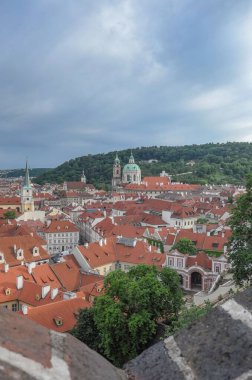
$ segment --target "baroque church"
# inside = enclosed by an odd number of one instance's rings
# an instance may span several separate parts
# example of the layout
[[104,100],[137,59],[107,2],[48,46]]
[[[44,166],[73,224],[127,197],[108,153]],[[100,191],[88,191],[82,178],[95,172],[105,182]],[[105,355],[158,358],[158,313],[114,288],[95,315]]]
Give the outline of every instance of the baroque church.
[[114,163],[113,167],[112,188],[114,190],[119,186],[126,184],[132,183],[135,184],[140,184],[141,182],[141,171],[140,167],[136,164],[132,152],[131,153],[128,164],[126,164],[121,171],[121,167],[120,160],[117,154]]

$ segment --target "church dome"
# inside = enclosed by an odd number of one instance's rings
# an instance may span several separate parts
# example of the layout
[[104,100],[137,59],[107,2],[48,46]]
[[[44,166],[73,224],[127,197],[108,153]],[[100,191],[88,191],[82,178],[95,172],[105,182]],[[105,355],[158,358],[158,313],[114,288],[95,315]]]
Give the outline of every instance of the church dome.
[[123,171],[123,180],[122,178],[123,183],[135,183],[139,184],[141,181],[141,171],[140,167],[137,164],[136,165],[132,152],[129,161],[129,163],[124,166]]
[[141,170],[139,166],[137,164],[133,163],[135,164],[132,164],[129,163],[125,165],[123,169],[123,172],[128,171],[139,171]]

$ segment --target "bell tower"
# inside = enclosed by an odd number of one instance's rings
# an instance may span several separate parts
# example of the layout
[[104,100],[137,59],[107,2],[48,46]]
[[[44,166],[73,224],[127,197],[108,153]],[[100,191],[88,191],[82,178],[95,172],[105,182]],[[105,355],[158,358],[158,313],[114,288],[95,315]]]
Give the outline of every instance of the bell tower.
[[82,183],[86,183],[86,177],[84,173],[84,169],[83,169],[81,177],[81,181]]
[[29,175],[28,164],[26,160],[25,178],[21,189],[21,210],[22,212],[29,211],[34,211],[34,203],[33,196],[32,194],[33,190],[31,186]]
[[114,161],[113,169],[112,186],[112,190],[115,190],[117,186],[119,186],[121,183],[121,168],[120,161],[118,157],[118,154],[116,154],[116,157]]

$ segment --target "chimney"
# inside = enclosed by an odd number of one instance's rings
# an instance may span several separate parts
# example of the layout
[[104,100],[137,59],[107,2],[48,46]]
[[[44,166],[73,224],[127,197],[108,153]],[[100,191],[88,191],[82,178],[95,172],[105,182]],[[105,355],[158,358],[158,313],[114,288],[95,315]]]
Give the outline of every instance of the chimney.
[[6,274],[9,270],[9,264],[5,264],[4,267],[4,271]]
[[148,248],[150,253],[151,251],[152,253],[152,246],[150,244]]
[[28,273],[31,274],[32,274],[32,271],[33,267],[32,263],[29,263],[28,266]]
[[52,300],[55,299],[58,294],[58,290],[59,292],[58,288],[53,288],[51,291],[51,298]]
[[108,244],[107,243],[107,239],[105,237],[104,241],[104,245]]
[[42,289],[42,294],[41,292],[42,299],[44,299],[50,291],[50,285],[45,285],[47,286],[43,286]]
[[22,313],[25,315],[29,314],[28,313],[28,306],[23,304],[22,307]]
[[103,239],[100,239],[99,242],[99,244],[102,248],[103,244]]
[[88,248],[89,246],[88,242],[87,244],[86,242],[84,245],[85,248]]
[[14,253],[16,253],[17,249],[16,245],[15,243],[13,249],[14,247]]
[[23,278],[23,277],[24,276],[20,275],[16,277],[16,286],[17,290],[19,290],[23,288],[23,281],[24,283]]

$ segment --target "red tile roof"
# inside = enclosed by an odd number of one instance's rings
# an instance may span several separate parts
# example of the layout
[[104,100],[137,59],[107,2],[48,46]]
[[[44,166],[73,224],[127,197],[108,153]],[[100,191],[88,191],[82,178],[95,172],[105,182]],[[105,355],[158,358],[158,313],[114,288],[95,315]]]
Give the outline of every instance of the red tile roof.
[[53,272],[61,284],[62,288],[68,291],[74,291],[79,289],[81,284],[81,279],[80,268],[72,262],[70,260],[65,262],[54,264],[50,266]]
[[200,252],[196,255],[198,256],[189,256],[187,257],[186,266],[189,267],[196,266],[194,265],[199,266],[205,269],[210,270],[212,269],[212,261],[204,252]]
[[42,306],[34,308],[29,308],[26,317],[49,329],[63,333],[72,330],[76,323],[76,317],[80,309],[87,308],[91,306],[90,302],[78,297],[67,300],[65,300]]
[[45,227],[45,233],[52,233],[71,232],[79,232],[79,231],[75,224],[69,221],[64,221],[66,220],[61,221],[57,221],[53,220],[48,227]]
[[0,200],[0,205],[13,205],[20,206],[21,204],[21,198],[17,197],[1,197]]
[[[5,262],[12,266],[20,265],[22,261],[25,263],[35,262],[49,259],[49,255],[41,245],[41,240],[36,237],[28,235],[23,235],[19,236],[3,237],[0,240],[0,252],[4,254],[4,258]],[[23,251],[23,257],[19,261],[16,256],[15,250],[22,249]],[[40,250],[39,251],[38,255],[34,256],[33,253],[33,248],[36,247]]]
[[32,270],[32,276],[35,282],[40,285],[43,286],[45,285],[49,285],[53,288],[61,288],[61,284],[58,280],[56,276],[49,265],[50,264],[44,264],[42,265],[38,265],[34,268]]
[[135,246],[128,246],[124,244],[119,242],[116,238],[108,238],[105,243],[101,247],[99,243],[92,243],[87,247],[82,246],[78,246],[78,249],[90,266],[90,267],[95,269],[108,264],[118,262],[122,262],[134,264],[140,264],[155,265],[160,266],[164,263],[165,259],[165,255],[157,252],[154,247],[149,247],[147,243],[143,241],[135,241]]

